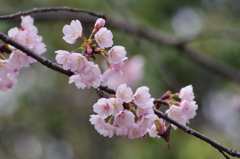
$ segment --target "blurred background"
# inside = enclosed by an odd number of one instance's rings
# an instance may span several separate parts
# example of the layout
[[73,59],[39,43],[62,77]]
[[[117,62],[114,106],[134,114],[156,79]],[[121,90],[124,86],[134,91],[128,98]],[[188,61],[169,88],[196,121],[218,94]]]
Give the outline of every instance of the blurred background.
[[[140,139],[132,140],[120,137],[106,138],[97,133],[89,121],[89,116],[93,114],[92,105],[99,99],[94,89],[79,90],[72,84],[68,84],[68,77],[45,67],[38,63],[33,63],[31,67],[21,69],[17,84],[12,89],[5,92],[0,92],[0,159],[114,159],[154,159],[158,158],[177,159],[193,158],[198,159],[215,159],[224,158],[218,151],[204,142],[179,130],[171,131],[171,149],[168,148],[163,139],[149,138],[144,141]],[[112,26],[107,21],[106,25],[114,34],[114,45],[120,45],[125,47],[129,58],[125,75],[120,81],[128,81],[134,91],[139,86],[145,85],[150,88],[150,92],[154,98],[159,98],[168,90],[175,92],[192,83],[199,108],[196,117],[190,121],[189,126],[230,148],[240,150],[240,84],[198,64],[190,59],[177,49],[150,41]],[[150,27],[157,32],[164,32],[180,38],[191,39],[188,45],[236,69],[240,69],[239,55],[240,51],[239,41],[240,37],[240,1],[232,0],[126,0],[119,1],[115,0],[50,0],[46,1],[30,0],[0,0],[1,15],[28,10],[33,8],[65,6],[84,9],[105,14],[110,19],[117,21],[122,21],[127,24],[140,25],[146,28],[146,33]],[[62,39],[62,29],[64,25],[71,23],[72,17],[82,19],[83,31],[86,37],[90,35],[96,18],[80,13],[61,12],[57,13],[33,14],[36,18],[35,23],[39,31],[39,35],[43,36],[43,41],[47,46],[47,52],[42,55],[55,62],[55,50],[75,50],[80,42],[72,45],[65,43]],[[1,21],[0,30],[6,34],[11,27],[20,27],[20,18],[15,20]],[[101,59],[97,62],[101,65]]]

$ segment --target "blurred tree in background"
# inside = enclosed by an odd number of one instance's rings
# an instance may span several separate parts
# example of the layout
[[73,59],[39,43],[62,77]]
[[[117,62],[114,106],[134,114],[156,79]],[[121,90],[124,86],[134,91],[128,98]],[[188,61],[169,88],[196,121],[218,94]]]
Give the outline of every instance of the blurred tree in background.
[[[165,144],[164,140],[149,138],[145,141],[138,139],[132,140],[115,136],[111,139],[99,135],[89,121],[89,116],[92,112],[92,105],[99,99],[94,89],[79,90],[73,84],[68,85],[68,77],[47,68],[36,62],[29,68],[22,69],[17,82],[13,89],[0,93],[0,159],[77,159],[81,158],[88,159],[100,158],[109,159],[115,158],[140,159],[164,158],[173,159],[197,158],[214,159],[223,158],[222,154],[204,142],[179,130],[171,132],[171,150]],[[239,41],[240,37],[240,20],[239,16],[240,8],[240,2],[232,0],[181,0],[177,1],[169,0],[124,0],[120,1],[114,0],[71,0],[67,1],[59,0],[39,1],[35,0],[1,1],[1,15],[28,10],[33,8],[65,6],[84,9],[105,14],[107,18],[133,25],[140,25],[148,31],[153,28],[157,34],[163,32],[169,34],[173,37],[187,40],[189,46],[236,69],[240,69],[239,55],[240,51]],[[135,88],[144,85],[148,86],[153,97],[157,98],[167,91],[178,92],[181,87],[191,84],[193,85],[199,107],[196,118],[192,120],[189,126],[227,146],[236,149],[240,149],[240,129],[238,125],[240,118],[240,88],[239,83],[197,63],[176,48],[155,42],[135,35],[113,26],[107,20],[106,27],[112,30],[114,37],[114,44],[124,46],[130,59],[137,54],[143,56],[145,61],[144,74],[141,80],[133,86]],[[42,55],[55,62],[55,50],[74,50],[77,45],[69,45],[62,40],[62,29],[65,24],[69,24],[72,17],[83,19],[84,35],[90,35],[96,18],[79,13],[61,13],[61,17],[57,16],[60,12],[52,14],[35,14],[35,23],[44,42],[47,46],[47,52]],[[5,33],[11,28],[20,25],[20,19],[15,20],[1,21],[0,30]]]

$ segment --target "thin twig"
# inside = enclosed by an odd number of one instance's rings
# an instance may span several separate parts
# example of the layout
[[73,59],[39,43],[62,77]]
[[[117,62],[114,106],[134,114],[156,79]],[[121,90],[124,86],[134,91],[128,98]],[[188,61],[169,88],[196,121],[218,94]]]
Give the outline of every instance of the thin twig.
[[8,15],[0,16],[0,20],[6,20],[10,19],[17,18],[24,15],[29,15],[34,13],[45,12],[53,12],[62,11],[75,12],[79,12],[89,14],[89,15],[97,17],[106,19],[106,16],[102,14],[82,9],[73,8],[67,7],[51,7],[47,8],[34,8],[34,9],[22,12],[20,12]]
[[223,151],[219,150],[219,151],[226,159],[230,159]]
[[[162,118],[171,123],[175,125],[187,133],[196,137],[208,143],[220,151],[225,152],[232,156],[240,157],[240,152],[228,148],[224,146],[212,139],[211,139],[204,135],[186,126],[182,125],[176,121],[168,117],[163,113],[162,112],[155,109],[154,110],[155,114],[159,116],[158,117]],[[12,39],[6,35],[4,33],[0,32],[0,39],[7,43],[24,52],[28,55],[34,58],[41,63],[49,68],[61,73],[66,74],[64,75],[70,76],[74,74],[73,72],[64,70],[62,67],[43,57],[35,53],[35,52]],[[98,88],[110,94],[115,94],[115,90],[110,88],[106,86],[102,86],[102,85]],[[159,99],[157,100],[155,100],[154,103],[161,103],[161,100]]]
[[212,139],[194,130],[193,129],[183,125],[174,120],[170,118],[162,112],[155,109],[154,108],[154,113],[159,117],[164,119],[169,122],[173,124],[187,133],[192,135],[208,143],[220,151],[223,151],[234,157],[239,157],[240,159],[240,152],[235,151],[237,150],[230,149],[224,146]]

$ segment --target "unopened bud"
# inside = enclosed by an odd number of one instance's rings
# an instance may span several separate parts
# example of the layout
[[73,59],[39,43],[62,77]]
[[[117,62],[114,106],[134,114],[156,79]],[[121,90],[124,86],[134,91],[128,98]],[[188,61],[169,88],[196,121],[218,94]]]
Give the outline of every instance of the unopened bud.
[[105,20],[103,18],[99,18],[98,20],[97,18],[96,24],[95,22],[93,33],[95,33],[101,28],[105,25]]
[[89,46],[87,46],[87,52],[88,54],[92,54],[92,48]]
[[99,29],[105,25],[105,20],[103,18],[99,18],[99,20],[98,18],[94,26],[94,27]]

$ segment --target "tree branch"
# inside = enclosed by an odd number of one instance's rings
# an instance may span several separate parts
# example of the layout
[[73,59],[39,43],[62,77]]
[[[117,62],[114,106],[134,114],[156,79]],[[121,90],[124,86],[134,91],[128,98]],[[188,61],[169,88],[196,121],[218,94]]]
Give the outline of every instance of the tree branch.
[[72,8],[68,7],[50,7],[48,8],[34,8],[34,9],[22,12],[20,12],[8,15],[0,16],[0,20],[6,20],[21,17],[19,16],[34,14],[32,13],[47,12],[53,12],[62,11],[75,12],[79,12],[89,14],[89,15],[101,18],[106,19],[106,16],[102,14],[93,12],[87,10],[81,9]]
[[[170,118],[162,112],[155,109],[154,108],[154,113],[159,117],[164,119],[169,122],[175,125],[187,133],[196,137],[202,140],[211,145],[215,148],[219,150],[221,153],[225,152],[230,155],[235,157],[239,157],[240,159],[240,152],[236,151],[237,150],[230,149],[226,147],[204,135],[186,126],[182,125],[176,121]],[[35,59],[42,64],[48,67],[49,68],[61,73],[66,74],[64,75],[70,76],[74,74],[73,72],[64,70],[62,67],[43,57],[39,55],[30,49],[24,46],[16,41],[12,39],[6,35],[4,33],[0,32],[0,39],[6,43],[7,43],[24,52],[29,56],[30,56]],[[98,89],[99,89],[106,92],[110,94],[115,94],[116,92],[115,90],[106,86],[101,85]],[[162,99],[157,99],[153,102],[156,103],[163,104],[164,102],[160,100]]]
[[169,122],[173,124],[184,131],[185,132],[198,138],[208,143],[212,146],[220,151],[223,151],[230,155],[234,157],[239,157],[240,159],[240,152],[235,151],[237,150],[230,149],[226,147],[206,136],[186,126],[185,126],[170,118],[162,112],[155,109],[154,110],[155,114],[159,117],[164,119]]

